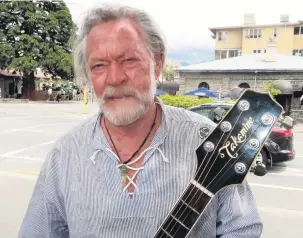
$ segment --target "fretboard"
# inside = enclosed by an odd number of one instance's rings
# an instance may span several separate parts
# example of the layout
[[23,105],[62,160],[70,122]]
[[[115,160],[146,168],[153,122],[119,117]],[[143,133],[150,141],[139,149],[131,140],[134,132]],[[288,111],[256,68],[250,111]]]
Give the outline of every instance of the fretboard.
[[206,190],[194,181],[192,181],[188,186],[185,191],[182,195],[160,227],[154,237],[155,238],[182,238],[186,236],[194,225],[199,217],[202,213],[211,199],[213,195]]

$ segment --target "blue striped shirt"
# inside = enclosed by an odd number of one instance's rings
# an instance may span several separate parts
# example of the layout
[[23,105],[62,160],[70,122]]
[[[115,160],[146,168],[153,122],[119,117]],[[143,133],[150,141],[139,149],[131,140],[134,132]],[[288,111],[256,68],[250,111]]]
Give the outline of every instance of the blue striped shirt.
[[[99,113],[79,125],[59,139],[48,154],[40,173],[22,225],[19,234],[19,238],[61,238],[65,237],[86,238],[117,238],[152,237],[184,190],[195,173],[197,166],[195,150],[203,142],[198,133],[199,128],[203,127],[214,128],[215,124],[208,119],[190,111],[165,105],[158,99],[162,109],[162,122],[145,156],[143,168],[139,173],[136,180],[137,189],[132,200],[121,187],[121,176],[117,161],[114,156],[99,124]],[[215,195],[188,236],[195,237],[212,238],[216,237],[227,238],[253,238],[260,237],[263,228],[251,190],[246,181],[242,184],[225,188]]]

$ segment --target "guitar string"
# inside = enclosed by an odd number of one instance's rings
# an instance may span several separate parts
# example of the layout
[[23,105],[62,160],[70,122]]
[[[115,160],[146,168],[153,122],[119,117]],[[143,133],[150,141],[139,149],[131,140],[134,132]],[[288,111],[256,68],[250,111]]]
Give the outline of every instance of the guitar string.
[[[223,143],[224,145],[228,139],[233,131],[242,114],[243,114],[243,112],[242,110],[238,118],[235,123],[235,124],[230,131],[228,135]],[[211,169],[215,163],[219,155],[220,154],[218,154],[215,159],[214,159],[212,164],[204,178],[202,182],[201,183],[201,184],[205,181],[206,177],[209,173]],[[202,176],[206,168],[206,166],[198,179],[199,181]],[[222,136],[218,142],[217,145],[218,146],[221,141],[221,138],[224,136],[225,132],[224,132]],[[213,153],[214,155],[215,151],[215,149]],[[210,157],[209,160],[210,162]]]
[[[238,161],[243,154],[244,152],[238,157],[238,158],[230,167],[227,171]],[[253,131],[249,137],[249,139],[260,126],[261,124],[255,129],[254,133]],[[177,212],[179,212],[182,207],[183,206],[187,207],[186,205],[182,204],[180,208],[179,208]],[[207,158],[208,153],[207,153],[201,164],[202,165],[205,160],[206,156]],[[241,149],[244,144],[242,144],[238,150],[237,149],[236,153]],[[177,223],[177,221],[175,221],[175,225],[173,226],[171,230],[173,230],[174,227]],[[238,121],[243,111],[242,111],[238,119],[236,120]],[[209,184],[205,187],[208,188],[210,184]],[[232,129],[229,135],[230,135],[233,130],[234,129]],[[218,154],[215,160],[217,159],[219,154]],[[214,162],[213,161],[212,167],[210,169],[213,167]],[[215,177],[211,182],[217,177],[216,175]],[[170,225],[171,221],[170,221],[168,225]],[[202,167],[200,166],[198,170]],[[224,143],[225,143],[227,139],[226,139]],[[203,170],[202,175],[204,171],[205,170]],[[188,196],[190,196],[190,192]],[[179,230],[177,229],[178,230],[174,233],[177,234],[175,233]],[[183,214],[182,212],[181,217]],[[186,215],[185,220],[187,217]],[[162,237],[162,233],[161,236],[159,237]],[[221,141],[217,142],[220,143],[220,142]],[[229,159],[228,163],[230,161]],[[222,178],[221,176],[220,180]],[[167,235],[165,234],[164,234],[165,236]],[[225,167],[227,164],[224,166]],[[221,170],[220,173],[222,170],[221,168]],[[197,191],[195,194],[196,195]],[[199,197],[200,199],[200,196]],[[195,204],[194,205],[195,207]]]
[[[238,155],[238,159],[236,159],[234,163],[231,165],[230,166],[226,171],[220,178],[219,180],[221,180],[222,176],[224,176],[224,174],[226,174],[229,169],[234,166],[234,165],[240,158],[243,155],[244,151],[239,157]],[[255,134],[255,133],[259,128],[261,124],[259,124],[256,129],[252,132],[246,141],[254,134]],[[230,159],[221,170],[220,170],[218,174],[222,171],[222,169],[228,165],[230,160],[232,159]],[[194,207],[198,201],[201,196],[201,194],[197,199],[193,206]],[[235,153],[235,154],[241,149],[244,144],[242,144]],[[204,187],[209,190],[209,187],[211,183]],[[188,216],[188,214],[187,214],[184,219],[185,221]],[[216,175],[211,182],[217,177],[219,176],[217,175]],[[212,188],[217,184],[218,183],[214,184]],[[217,159],[219,154],[218,154],[215,160]],[[196,192],[194,196],[192,198],[198,193]],[[178,230],[174,233],[176,234],[176,232],[180,229],[176,229]],[[192,201],[191,199],[190,203]],[[181,221],[182,223],[184,222],[182,221]],[[182,217],[182,214],[181,215]]]
[[[190,197],[192,197],[193,200],[193,198],[197,193],[197,190],[195,193],[194,189],[192,189],[184,200],[185,201]],[[238,117],[235,124],[232,129],[231,129],[229,134],[226,138],[226,140],[222,143],[225,143],[232,132],[236,124],[240,118],[243,112],[242,110]],[[204,162],[207,157],[208,153],[207,153],[203,159],[203,160],[197,171],[197,175],[198,174],[200,169],[201,169]],[[175,227],[178,222],[176,220],[175,223],[168,233],[170,233]],[[180,211],[183,206],[186,206],[185,204],[183,205],[183,203],[177,211],[176,214]],[[218,145],[221,141],[220,141],[225,133],[225,131],[218,142],[216,148]],[[185,211],[186,210],[183,210],[180,216],[181,217]],[[170,221],[167,226],[171,225],[172,221]],[[174,234],[175,235],[179,229],[177,229]],[[194,195],[192,196],[191,192],[194,192]],[[190,200],[189,203],[190,205],[190,203],[192,200]],[[161,234],[161,236],[160,238],[163,236]],[[214,149],[213,154],[215,151]],[[186,215],[185,220],[187,217]],[[218,124],[217,128],[219,126]],[[208,163],[210,161],[209,159]]]
[[[226,173],[223,173],[219,179],[218,181],[217,179],[217,183],[214,184],[211,188],[211,189],[218,184],[218,183],[231,167],[233,167],[235,164],[245,152],[243,152],[239,157],[238,155],[238,159],[237,159],[231,164],[230,168],[229,168],[224,172]],[[223,169],[229,164],[230,160],[232,160],[232,158],[229,159],[229,160],[219,172],[218,174],[220,174]],[[261,124],[256,128],[256,129],[248,138],[249,140],[251,136],[260,128]],[[208,189],[211,185],[211,184],[217,176],[213,178],[211,182],[207,185]],[[238,150],[237,149],[236,154],[244,145],[243,143]],[[258,150],[260,147],[259,145],[259,147]]]

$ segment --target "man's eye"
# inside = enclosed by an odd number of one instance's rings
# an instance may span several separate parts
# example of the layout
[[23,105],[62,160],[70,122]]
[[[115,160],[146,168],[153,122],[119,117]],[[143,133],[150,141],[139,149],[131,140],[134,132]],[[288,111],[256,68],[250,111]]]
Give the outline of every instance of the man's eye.
[[97,64],[93,66],[92,69],[97,68],[101,68],[105,65],[103,64]]
[[134,58],[129,58],[127,59],[123,60],[126,62],[136,61],[135,60]]

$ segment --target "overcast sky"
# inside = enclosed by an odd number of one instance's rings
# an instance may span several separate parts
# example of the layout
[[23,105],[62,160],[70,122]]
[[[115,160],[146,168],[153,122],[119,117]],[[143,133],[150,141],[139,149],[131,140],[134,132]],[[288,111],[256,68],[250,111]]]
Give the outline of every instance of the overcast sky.
[[112,0],[108,1],[98,0],[64,0],[69,8],[71,12],[73,19],[76,24],[80,22],[85,11],[95,6],[101,5],[105,3],[115,3],[137,7],[145,10],[151,15],[162,30],[166,38],[167,47],[171,50],[180,50],[188,48],[206,50],[211,50],[214,46],[214,41],[208,28],[216,26],[243,25],[244,13],[255,13],[257,24],[264,23],[275,23],[279,22],[280,14],[290,14],[290,21],[294,21],[303,20],[303,0],[211,0],[134,0]]

